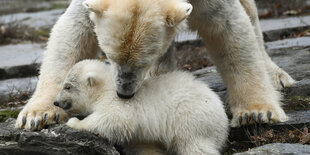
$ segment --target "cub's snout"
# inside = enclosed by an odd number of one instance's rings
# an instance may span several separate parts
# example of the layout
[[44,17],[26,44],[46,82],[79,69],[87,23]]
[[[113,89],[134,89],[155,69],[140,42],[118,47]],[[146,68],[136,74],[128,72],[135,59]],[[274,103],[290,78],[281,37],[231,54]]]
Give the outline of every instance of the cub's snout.
[[65,110],[69,110],[72,106],[72,102],[68,101],[56,101],[55,100],[54,105],[59,107]]

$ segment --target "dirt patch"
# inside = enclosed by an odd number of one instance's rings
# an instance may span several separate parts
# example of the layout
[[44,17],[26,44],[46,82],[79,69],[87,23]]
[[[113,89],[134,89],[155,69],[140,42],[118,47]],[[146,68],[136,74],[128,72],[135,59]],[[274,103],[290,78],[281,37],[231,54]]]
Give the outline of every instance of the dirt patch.
[[178,68],[190,71],[194,71],[200,69],[213,65],[213,63],[211,62],[207,53],[207,49],[205,47],[204,43],[200,40],[196,41],[189,41],[181,43],[177,43],[176,46],[176,50],[175,54],[176,56]]

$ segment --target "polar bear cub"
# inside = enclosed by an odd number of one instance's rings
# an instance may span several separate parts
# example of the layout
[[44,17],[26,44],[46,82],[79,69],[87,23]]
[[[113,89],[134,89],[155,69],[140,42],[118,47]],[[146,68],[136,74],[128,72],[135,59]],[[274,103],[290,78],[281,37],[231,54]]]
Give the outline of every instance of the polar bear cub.
[[71,118],[67,123],[68,126],[80,130],[84,130],[99,133],[111,141],[111,142],[127,146],[144,143],[153,144],[160,144],[166,153],[186,154],[190,155],[203,154],[218,154],[225,142],[228,134],[228,119],[225,113],[223,105],[218,96],[203,82],[195,79],[195,77],[189,73],[179,71],[163,74],[157,77],[150,78],[145,80],[140,89],[134,97],[128,100],[120,99],[115,92],[115,86],[113,80],[113,75],[109,65],[96,60],[85,60],[76,64],[69,72],[63,84],[63,88],[56,97],[54,104],[64,109],[70,114],[84,114],[88,116],[82,120],[75,118]]

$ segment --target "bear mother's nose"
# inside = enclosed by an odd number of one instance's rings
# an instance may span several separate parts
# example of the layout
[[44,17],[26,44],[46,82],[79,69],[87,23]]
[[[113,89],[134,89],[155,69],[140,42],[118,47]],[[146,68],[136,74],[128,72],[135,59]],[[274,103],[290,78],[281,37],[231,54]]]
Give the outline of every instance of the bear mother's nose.
[[125,95],[118,92],[116,92],[118,97],[124,99],[130,99],[136,94],[134,93],[130,95]]
[[55,101],[54,104],[55,106],[59,106],[59,102]]

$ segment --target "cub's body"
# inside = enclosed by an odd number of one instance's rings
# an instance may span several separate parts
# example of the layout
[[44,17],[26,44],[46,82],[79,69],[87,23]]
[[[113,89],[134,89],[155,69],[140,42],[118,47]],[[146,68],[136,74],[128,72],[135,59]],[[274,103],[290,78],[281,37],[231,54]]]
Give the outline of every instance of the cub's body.
[[[168,153],[187,154],[219,154],[220,148],[224,145],[228,132],[228,120],[223,107],[222,103],[219,98],[214,92],[210,90],[206,84],[196,79],[189,73],[178,71],[164,74],[157,77],[147,79],[142,85],[139,92],[132,98],[128,100],[120,99],[115,92],[115,86],[111,82],[113,77],[111,76],[110,67],[98,61],[85,61],[76,65],[66,78],[65,83],[72,81],[73,77],[77,78],[77,82],[79,86],[71,86],[86,90],[88,91],[80,90],[80,92],[87,92],[90,94],[81,94],[67,93],[63,89],[57,96],[56,101],[60,107],[66,107],[66,102],[71,101],[72,106],[67,112],[87,111],[91,114],[81,121],[75,118],[71,118],[67,124],[71,127],[82,130],[98,132],[115,143],[131,146],[126,151],[137,153],[135,144],[148,143],[159,143]],[[80,98],[84,96],[90,96],[87,100]],[[91,103],[78,103],[81,101],[88,101]],[[139,147],[143,149],[137,152],[141,153],[145,147]]]

